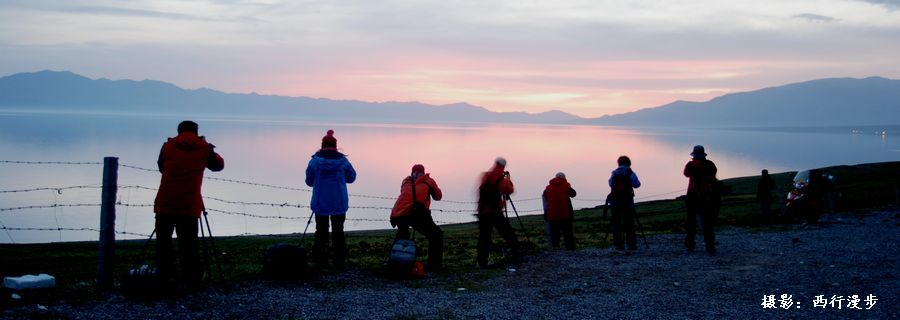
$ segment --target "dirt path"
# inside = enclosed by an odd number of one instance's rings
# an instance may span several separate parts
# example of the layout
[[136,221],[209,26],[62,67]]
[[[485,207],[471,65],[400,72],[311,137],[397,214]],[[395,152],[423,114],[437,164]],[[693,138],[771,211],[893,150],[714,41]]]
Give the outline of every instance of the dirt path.
[[[19,307],[0,313],[3,318],[37,317],[83,319],[170,319],[193,318],[213,319],[280,318],[383,319],[413,318],[508,319],[571,319],[612,318],[635,319],[810,318],[821,319],[842,318],[897,319],[900,314],[899,287],[900,213],[892,210],[853,215],[825,215],[821,226],[804,229],[792,227],[787,231],[755,232],[746,228],[721,228],[716,235],[720,244],[717,257],[702,252],[688,253],[683,249],[681,234],[648,237],[650,247],[627,255],[607,248],[549,252],[531,257],[517,270],[475,271],[460,275],[445,275],[418,281],[393,281],[376,278],[367,270],[354,270],[324,277],[307,284],[279,285],[264,281],[250,281],[222,286],[176,300],[134,302],[112,294],[107,300],[76,306],[61,304],[40,310],[33,306]],[[774,308],[763,308],[764,297],[774,295]],[[818,295],[825,300],[825,307],[814,307]],[[785,309],[788,301],[781,294],[790,295],[790,307]]]

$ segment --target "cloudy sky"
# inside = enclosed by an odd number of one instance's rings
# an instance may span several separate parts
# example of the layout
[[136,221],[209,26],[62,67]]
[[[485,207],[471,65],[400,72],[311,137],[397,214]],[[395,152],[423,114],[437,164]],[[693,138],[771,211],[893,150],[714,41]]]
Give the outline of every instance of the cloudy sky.
[[436,104],[467,102],[498,111],[529,111],[561,110],[588,117],[625,112],[679,100],[703,101],[722,94],[829,77],[900,76],[900,0],[842,0],[656,1],[638,0],[530,1],[306,0],[221,0],[187,1],[100,0],[84,1],[0,0],[0,75],[43,70],[67,70],[93,78],[162,80],[189,89],[204,87],[230,92],[384,101],[418,101]]

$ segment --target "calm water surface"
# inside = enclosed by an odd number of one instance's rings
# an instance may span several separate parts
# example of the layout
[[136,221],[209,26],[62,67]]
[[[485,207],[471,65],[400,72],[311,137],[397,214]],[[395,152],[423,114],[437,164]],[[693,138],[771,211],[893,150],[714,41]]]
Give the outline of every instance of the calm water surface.
[[[628,129],[589,126],[457,124],[386,124],[193,118],[226,161],[225,171],[205,176],[261,184],[266,186],[206,179],[203,190],[214,235],[301,233],[309,215],[309,188],[304,185],[304,169],[327,129],[335,130],[339,148],[346,153],[359,174],[356,183],[349,185],[351,207],[346,227],[351,230],[389,228],[387,218],[401,182],[415,163],[423,163],[443,190],[445,201],[432,203],[438,223],[473,221],[476,181],[497,156],[505,156],[517,191],[512,197],[520,214],[540,214],[540,193],[556,172],[563,171],[579,194],[574,203],[577,208],[599,206],[608,191],[607,180],[618,155],[629,155],[643,186],[635,191],[638,200],[669,199],[682,194],[688,181],[680,173],[694,144],[705,144],[709,158],[718,165],[720,179],[758,174],[762,167],[777,172],[834,165],[897,160],[900,144],[891,134],[853,133],[848,129],[818,130],[754,130]],[[153,229],[152,203],[160,175],[153,171],[161,143],[175,134],[180,117],[148,116],[0,113],[0,160],[72,162],[102,162],[105,156],[119,157],[119,163],[133,167],[120,167],[116,230],[148,235]],[[0,191],[46,188],[78,187],[56,190],[0,193],[0,223],[9,228],[98,228],[100,202],[101,164],[28,164],[0,163]],[[95,231],[46,231],[0,230],[0,243],[96,240]],[[2,210],[22,206],[55,205],[84,204],[90,206]],[[118,239],[141,237],[119,234]]]

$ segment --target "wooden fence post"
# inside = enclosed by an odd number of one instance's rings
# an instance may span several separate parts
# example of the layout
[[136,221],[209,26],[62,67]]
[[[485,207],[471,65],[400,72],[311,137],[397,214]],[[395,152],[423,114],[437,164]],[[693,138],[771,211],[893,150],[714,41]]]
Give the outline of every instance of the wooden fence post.
[[111,289],[113,284],[115,233],[115,213],[117,186],[118,157],[104,157],[104,163],[102,193],[102,201],[100,213],[100,224],[99,247],[98,269],[97,282],[99,288],[104,289]]

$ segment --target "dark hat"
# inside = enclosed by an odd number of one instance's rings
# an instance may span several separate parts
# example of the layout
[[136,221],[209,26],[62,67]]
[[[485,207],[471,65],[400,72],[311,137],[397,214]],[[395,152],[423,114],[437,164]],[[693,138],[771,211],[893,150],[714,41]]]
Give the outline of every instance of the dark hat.
[[701,145],[695,145],[691,154],[690,155],[696,158],[701,157],[701,158],[706,156],[705,150],[703,146]]
[[411,172],[411,174],[415,174],[417,173],[424,174],[425,170],[424,166],[421,164],[416,164],[412,167]]
[[178,124],[177,131],[179,134],[185,132],[191,132],[197,134],[198,132],[198,124],[194,122],[189,120],[185,120]]
[[507,161],[505,158],[501,157],[497,157],[495,160],[495,165],[502,168],[506,166],[507,162]]
[[335,137],[333,136],[334,132],[333,130],[328,130],[326,135],[322,139],[321,147],[324,148],[336,148],[337,141]]

